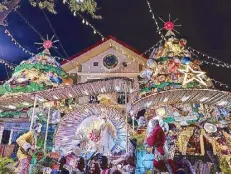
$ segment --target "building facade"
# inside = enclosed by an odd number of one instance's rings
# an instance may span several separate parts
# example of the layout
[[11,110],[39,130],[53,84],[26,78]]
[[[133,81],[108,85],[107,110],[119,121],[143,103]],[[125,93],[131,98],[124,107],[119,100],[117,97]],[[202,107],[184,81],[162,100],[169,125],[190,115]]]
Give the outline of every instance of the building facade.
[[[63,62],[62,66],[65,71],[71,75],[75,84],[82,83],[92,80],[97,79],[101,79],[113,77],[125,77],[134,79],[138,90],[137,77],[142,70],[146,62],[146,58],[139,53],[135,50],[126,44],[120,41],[115,38],[110,36],[103,41],[96,44],[92,46],[80,53],[70,57],[68,61]],[[105,98],[111,98],[111,100],[117,100],[117,101],[113,101],[118,103],[118,99],[118,98],[125,94],[111,94]],[[86,98],[78,100],[81,104],[87,102],[91,101],[92,96],[90,99],[86,97]],[[124,103],[120,101],[119,103]]]

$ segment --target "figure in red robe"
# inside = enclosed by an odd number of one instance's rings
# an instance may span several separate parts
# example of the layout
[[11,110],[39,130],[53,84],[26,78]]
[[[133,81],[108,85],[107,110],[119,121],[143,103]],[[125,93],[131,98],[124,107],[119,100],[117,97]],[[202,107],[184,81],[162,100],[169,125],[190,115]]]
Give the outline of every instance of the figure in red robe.
[[154,167],[159,170],[161,171],[167,168],[170,173],[175,173],[175,167],[172,159],[167,159],[167,156],[164,148],[165,142],[165,134],[162,128],[160,127],[159,122],[158,120],[153,120],[153,128],[152,132],[148,136],[146,141],[149,146],[153,147],[154,159]]

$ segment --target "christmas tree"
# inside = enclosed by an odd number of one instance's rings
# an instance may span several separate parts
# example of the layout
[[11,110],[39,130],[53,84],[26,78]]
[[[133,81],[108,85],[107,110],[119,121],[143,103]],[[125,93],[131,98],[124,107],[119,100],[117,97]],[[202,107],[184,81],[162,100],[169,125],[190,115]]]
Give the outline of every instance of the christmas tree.
[[0,95],[2,95],[8,93],[16,93],[23,92],[27,93],[32,92],[48,89],[62,85],[68,85],[72,84],[72,80],[68,75],[61,67],[54,57],[52,57],[49,51],[49,50],[52,46],[53,42],[49,40],[45,40],[43,44],[44,49],[45,50],[40,53],[27,60],[22,62],[16,67],[14,72],[11,78],[0,87]]
[[200,66],[201,61],[193,58],[191,54],[186,48],[187,41],[184,39],[177,39],[172,31],[168,30],[167,34],[165,35],[165,39],[160,43],[158,48],[153,51],[150,57],[147,61],[147,68],[141,72],[140,79],[141,85],[140,95],[152,92],[157,92],[163,90],[175,89],[180,88],[209,88],[213,87],[211,80],[206,76],[205,72],[201,71]]

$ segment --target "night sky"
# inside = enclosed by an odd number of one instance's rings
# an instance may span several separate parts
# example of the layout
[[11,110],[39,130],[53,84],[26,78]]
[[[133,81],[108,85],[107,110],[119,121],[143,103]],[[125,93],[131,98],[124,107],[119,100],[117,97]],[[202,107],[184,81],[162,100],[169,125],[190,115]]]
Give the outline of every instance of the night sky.
[[[231,33],[231,1],[205,0],[201,1],[189,0],[150,0],[152,9],[156,16],[167,20],[169,12],[173,20],[179,18],[176,24],[182,24],[182,27],[175,28],[180,32],[179,37],[185,37],[188,41],[188,45],[196,49],[209,55],[231,64],[231,51],[230,47]],[[102,20],[96,20],[85,14],[82,15],[91,22],[105,37],[111,35],[133,47],[142,53],[161,39],[156,31],[156,26],[150,15],[146,0],[98,0],[99,9],[98,12],[103,18]],[[53,15],[46,12],[68,56],[72,56],[102,39],[98,35],[94,35],[91,28],[82,24],[82,20],[78,17],[75,17],[68,11],[67,6],[59,3],[56,8],[59,14]],[[34,44],[34,42],[41,42],[39,35],[29,26],[23,20],[17,13],[11,13],[8,19],[9,26],[7,28],[21,45],[32,52],[36,53],[39,46]],[[26,0],[22,0],[21,8],[18,10],[45,38],[47,34],[51,37],[53,33],[41,10],[30,6]],[[10,41],[9,37],[4,34],[4,28],[0,27],[0,46],[3,51],[3,58],[18,65],[23,60],[28,59],[30,56],[24,53],[15,45]],[[231,85],[231,69],[219,68],[210,65],[201,67],[206,71],[210,77],[227,84]],[[4,65],[0,65],[0,80],[7,80],[7,76]],[[66,57],[58,42],[57,44],[58,50],[63,57]],[[60,56],[55,51],[53,55]],[[159,25],[163,24],[159,19]],[[13,73],[8,69],[9,74]]]

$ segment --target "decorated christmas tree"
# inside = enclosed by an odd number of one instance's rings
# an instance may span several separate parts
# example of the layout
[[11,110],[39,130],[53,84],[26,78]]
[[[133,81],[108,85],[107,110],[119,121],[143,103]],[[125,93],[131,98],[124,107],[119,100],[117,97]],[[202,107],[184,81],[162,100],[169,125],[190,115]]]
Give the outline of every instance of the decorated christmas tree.
[[49,51],[53,44],[51,40],[46,40],[43,44],[44,49],[45,50],[40,53],[27,60],[22,62],[16,67],[14,72],[11,78],[0,87],[0,95],[6,94],[9,93],[16,93],[23,92],[25,93],[39,91],[43,90],[48,89],[62,85],[68,85],[72,84],[72,80],[68,75],[61,67],[54,57],[52,57]]
[[164,40],[160,43],[158,48],[155,48],[147,62],[147,68],[141,72],[140,78],[141,86],[140,95],[152,92],[157,92],[163,90],[175,89],[180,88],[212,88],[213,86],[211,81],[201,69],[200,67],[201,61],[192,57],[192,55],[186,48],[187,41],[184,39],[177,39],[171,29],[172,28],[166,28],[168,31],[166,35]]

